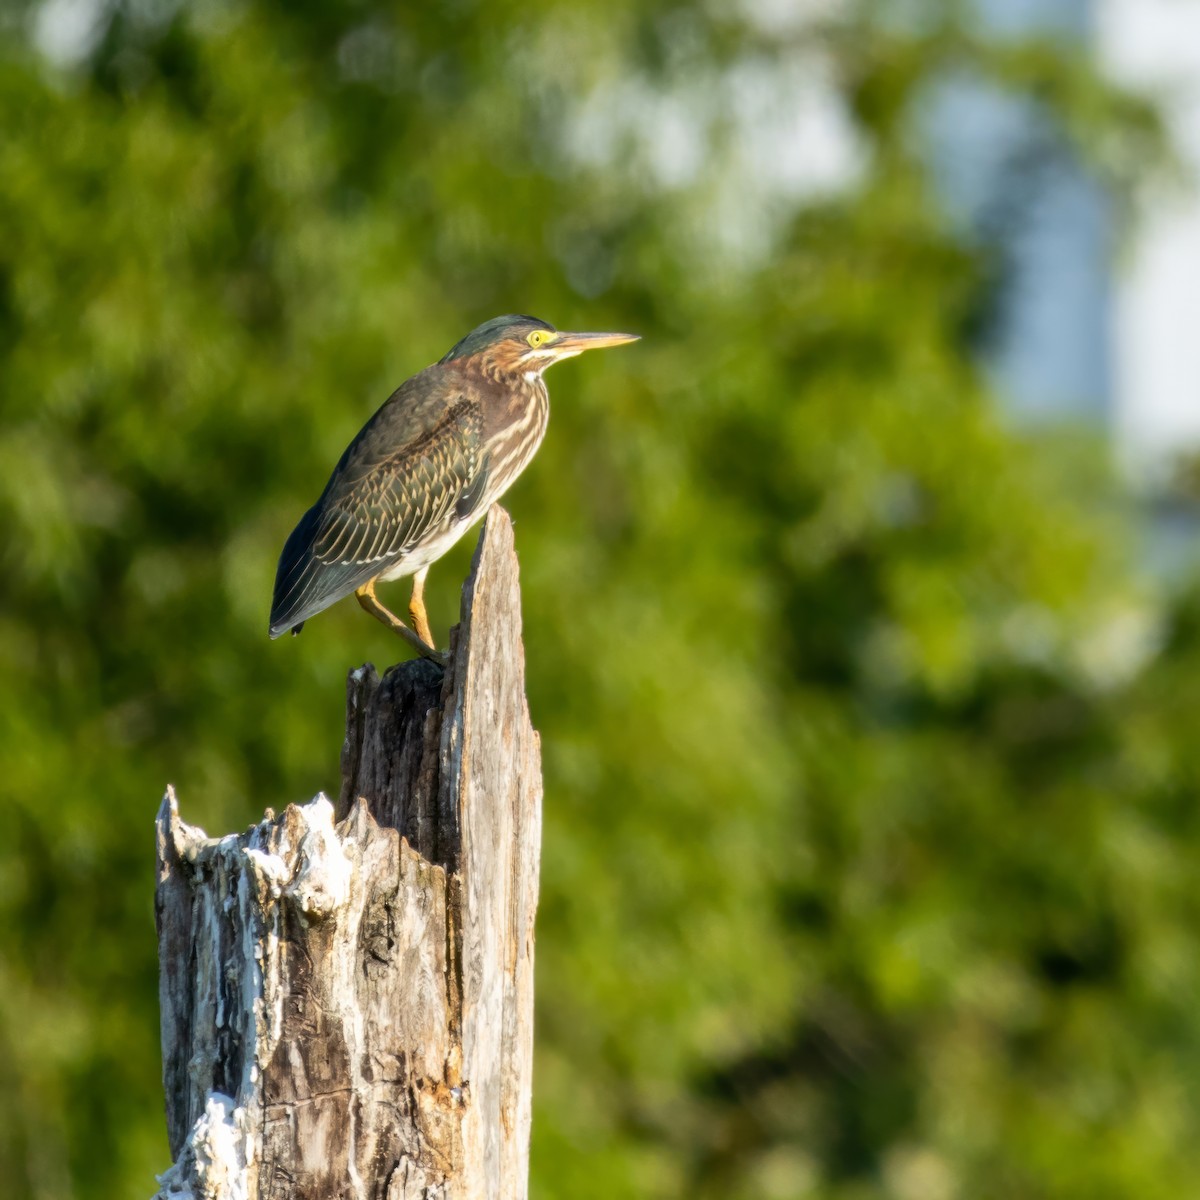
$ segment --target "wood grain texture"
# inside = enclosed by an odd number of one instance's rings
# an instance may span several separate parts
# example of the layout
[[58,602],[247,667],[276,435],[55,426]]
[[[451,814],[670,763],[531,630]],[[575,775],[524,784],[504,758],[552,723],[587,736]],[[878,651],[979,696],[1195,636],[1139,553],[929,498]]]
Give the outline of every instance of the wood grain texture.
[[272,814],[243,834],[213,840],[181,820],[172,790],[159,812],[157,904],[164,1073],[169,1139],[175,1163],[160,1179],[159,1197],[246,1200],[522,1200],[526,1196],[531,1098],[533,945],[541,826],[540,750],[525,702],[517,564],[508,514],[494,507],[481,534],[445,673],[425,660],[401,664],[380,679],[370,665],[350,673],[342,787],[336,810],[324,797]]

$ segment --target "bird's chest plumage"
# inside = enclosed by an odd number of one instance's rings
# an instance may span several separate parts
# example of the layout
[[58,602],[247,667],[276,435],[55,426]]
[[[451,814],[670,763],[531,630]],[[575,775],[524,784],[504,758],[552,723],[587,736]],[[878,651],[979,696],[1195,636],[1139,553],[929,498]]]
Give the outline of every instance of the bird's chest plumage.
[[549,419],[549,400],[545,385],[540,376],[534,374],[522,382],[526,385],[489,416],[483,460],[488,479],[484,490],[487,507],[496,500],[515,480],[529,463],[544,439]]
[[484,445],[480,457],[481,468],[485,473],[481,487],[468,511],[454,510],[397,561],[381,573],[380,578],[386,581],[415,574],[441,558],[475,525],[516,480],[535,455],[545,436],[549,418],[549,398],[543,381],[536,376],[530,383],[531,390],[516,401],[495,407],[488,415]]

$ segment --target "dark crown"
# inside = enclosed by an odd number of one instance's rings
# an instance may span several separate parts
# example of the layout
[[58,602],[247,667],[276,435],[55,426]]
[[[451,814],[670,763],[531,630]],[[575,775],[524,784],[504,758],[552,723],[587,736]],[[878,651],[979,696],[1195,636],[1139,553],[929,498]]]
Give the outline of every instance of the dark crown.
[[478,326],[454,345],[440,361],[444,363],[470,356],[486,348],[504,341],[523,341],[531,331],[539,329],[555,332],[552,325],[531,316],[511,314],[493,318]]

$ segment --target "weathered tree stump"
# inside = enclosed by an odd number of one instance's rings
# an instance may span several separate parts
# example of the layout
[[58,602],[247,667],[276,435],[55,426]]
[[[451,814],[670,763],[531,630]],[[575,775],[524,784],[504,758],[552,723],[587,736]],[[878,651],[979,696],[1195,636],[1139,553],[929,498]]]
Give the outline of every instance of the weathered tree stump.
[[175,1164],[161,1179],[159,1196],[243,1200],[514,1200],[526,1196],[531,1085],[534,916],[538,883],[541,789],[539,744],[525,702],[517,562],[508,515],[494,507],[480,538],[446,669],[418,660],[390,669],[381,681],[370,665],[350,673],[342,787],[336,810],[324,796],[266,818],[243,834],[213,839],[182,821],[170,789],[158,815],[158,914],[162,1035],[168,1131]]

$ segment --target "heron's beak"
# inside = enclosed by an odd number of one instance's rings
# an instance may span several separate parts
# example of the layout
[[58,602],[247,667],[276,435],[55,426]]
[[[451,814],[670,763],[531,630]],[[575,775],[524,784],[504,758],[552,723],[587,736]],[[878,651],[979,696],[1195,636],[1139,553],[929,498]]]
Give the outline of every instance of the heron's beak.
[[589,350],[616,346],[640,340],[638,335],[622,333],[576,332],[564,332],[548,347],[552,352],[555,359],[570,357]]

